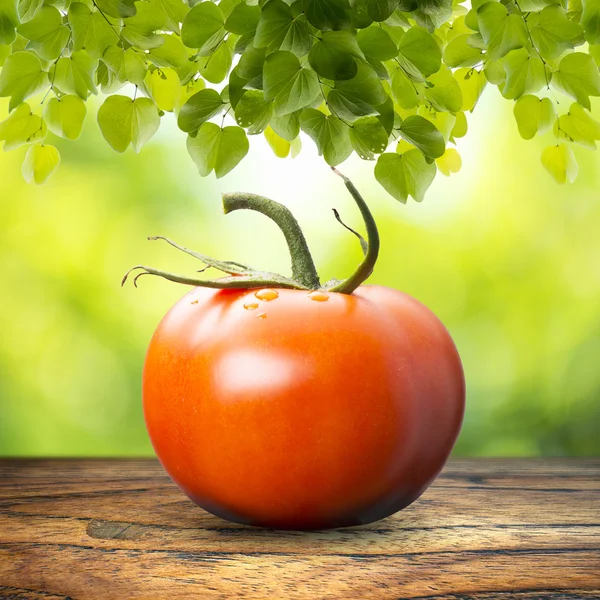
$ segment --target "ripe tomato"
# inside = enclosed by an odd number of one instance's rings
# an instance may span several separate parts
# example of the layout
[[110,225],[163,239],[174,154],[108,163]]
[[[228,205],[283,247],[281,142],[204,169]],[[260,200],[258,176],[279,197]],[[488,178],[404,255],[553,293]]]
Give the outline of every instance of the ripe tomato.
[[146,423],[156,454],[171,477],[192,500],[213,514],[244,524],[299,530],[349,526],[375,521],[402,509],[419,497],[442,469],[458,434],[464,412],[464,379],[460,359],[447,330],[427,308],[408,295],[384,286],[361,286],[352,294],[290,290],[218,290],[195,288],[176,303],[160,323],[149,345],[143,376],[143,398]]

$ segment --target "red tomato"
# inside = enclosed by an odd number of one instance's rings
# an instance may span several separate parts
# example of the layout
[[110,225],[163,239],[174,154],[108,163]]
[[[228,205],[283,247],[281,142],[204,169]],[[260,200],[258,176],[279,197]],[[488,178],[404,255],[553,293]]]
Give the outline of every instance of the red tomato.
[[465,388],[460,358],[448,332],[432,312],[408,295],[382,286],[362,286],[352,294],[290,290],[214,290],[195,288],[174,305],[157,328],[147,352],[143,381],[144,412],[149,434],[159,459],[175,483],[195,502],[215,515],[240,523],[286,529],[316,529],[357,525],[379,520],[409,505],[423,493],[442,468],[457,437],[463,417]]

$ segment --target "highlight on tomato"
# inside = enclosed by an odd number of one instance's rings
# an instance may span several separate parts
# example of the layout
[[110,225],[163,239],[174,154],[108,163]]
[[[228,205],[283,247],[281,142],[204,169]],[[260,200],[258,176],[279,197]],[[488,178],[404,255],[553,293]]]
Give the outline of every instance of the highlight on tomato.
[[364,250],[364,259],[350,278],[321,283],[301,229],[288,208],[264,197],[239,193],[223,195],[224,213],[242,209],[255,210],[272,219],[282,229],[292,256],[292,278],[257,270],[241,263],[216,260],[180,246],[165,238],[160,238],[226,275],[217,279],[190,278],[140,265],[135,280],[146,273],[194,287],[166,313],[149,343],[143,374],[143,407],[148,432],[158,458],[174,482],[196,503],[214,515],[239,523],[281,529],[306,530],[353,526],[380,520],[411,504],[426,490],[444,466],[460,430],[464,410],[465,386],[461,361],[448,331],[431,311],[409,295],[384,286],[364,285],[377,260],[380,245],[376,224],[365,202],[349,179],[340,174],[357,204],[366,226],[367,240],[354,231]]

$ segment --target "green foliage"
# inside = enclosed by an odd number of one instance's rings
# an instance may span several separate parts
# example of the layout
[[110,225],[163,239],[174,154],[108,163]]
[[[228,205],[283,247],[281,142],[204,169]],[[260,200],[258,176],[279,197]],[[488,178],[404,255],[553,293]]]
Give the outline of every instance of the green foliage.
[[[165,112],[174,112],[180,129],[188,135],[188,149],[201,174],[225,175],[248,153],[248,135],[264,134],[277,156],[295,155],[301,129],[311,138],[328,165],[337,165],[355,151],[364,160],[376,161],[375,176],[394,197],[421,199],[438,168],[447,176],[460,168],[461,159],[453,144],[468,131],[465,113],[473,111],[487,84],[497,86],[504,97],[512,102],[519,131],[526,140],[551,129],[558,143],[544,153],[542,163],[560,181],[573,180],[576,170],[569,144],[596,147],[597,127],[590,114],[592,97],[600,96],[600,0],[580,0],[570,3],[545,0],[460,1],[442,0],[264,0],[87,0],[71,2],[49,0],[0,0],[0,97],[9,97],[9,118],[3,125],[5,149],[43,143],[47,132],[74,141],[80,134],[90,95],[106,94],[98,115],[98,125],[108,144],[121,153],[131,145],[136,152],[154,135]],[[554,92],[566,94],[576,102],[567,114]],[[401,138],[399,154],[388,149]]]
[[60,154],[54,146],[37,143],[29,147],[25,157],[22,168],[22,172],[25,180],[29,183],[34,182],[39,185],[45,183],[50,176],[60,164]]
[[224,176],[236,166],[248,152],[249,146],[245,131],[240,127],[230,126],[222,128],[213,123],[205,122],[199,129],[195,137],[189,136],[187,142],[188,151],[195,163],[201,176],[206,176],[214,170],[217,178]]

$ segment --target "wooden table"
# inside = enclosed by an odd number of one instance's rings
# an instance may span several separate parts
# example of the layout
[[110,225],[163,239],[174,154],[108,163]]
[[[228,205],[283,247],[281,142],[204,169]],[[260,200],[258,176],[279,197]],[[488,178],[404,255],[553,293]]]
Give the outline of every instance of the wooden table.
[[321,599],[416,598],[425,599],[600,599],[600,459],[496,460],[452,460],[430,489],[414,505],[386,520],[355,528],[306,533],[261,530],[225,522],[199,509],[175,487],[155,460],[13,460],[0,460],[0,598],[39,599],[213,599],[218,598]]

